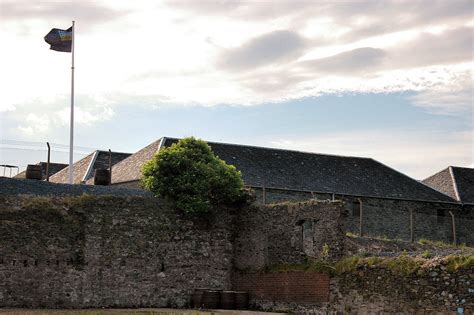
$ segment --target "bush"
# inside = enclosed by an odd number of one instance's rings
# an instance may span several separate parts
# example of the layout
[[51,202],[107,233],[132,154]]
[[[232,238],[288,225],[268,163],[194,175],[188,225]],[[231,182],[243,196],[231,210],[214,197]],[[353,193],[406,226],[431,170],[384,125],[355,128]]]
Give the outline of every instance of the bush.
[[214,205],[229,205],[244,199],[245,197],[241,175],[234,166],[228,165],[222,160],[215,156],[208,144],[204,141],[189,137],[181,140],[169,147],[163,148],[149,161],[142,166],[142,183],[145,188],[150,190],[158,196],[172,201],[177,208],[189,213],[207,213]]

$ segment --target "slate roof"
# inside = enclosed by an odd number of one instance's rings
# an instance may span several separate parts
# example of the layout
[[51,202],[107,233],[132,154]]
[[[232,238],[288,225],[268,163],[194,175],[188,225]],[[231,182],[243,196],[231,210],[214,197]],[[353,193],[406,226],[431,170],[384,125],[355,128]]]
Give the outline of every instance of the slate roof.
[[463,203],[474,203],[474,169],[472,168],[449,166],[449,167],[423,180],[423,183]]
[[[97,169],[108,169],[109,161],[109,152],[107,151],[96,150],[87,156],[80,160],[75,163],[74,164],[73,184],[81,184],[84,180],[88,184],[92,184],[91,180],[93,180],[94,170]],[[69,167],[67,167],[50,177],[50,181],[54,183],[68,183],[69,175]],[[113,166],[131,155],[130,153],[126,153],[112,152],[112,165]],[[112,167],[113,171],[114,173],[114,168]]]
[[[385,165],[370,158],[350,157],[320,154],[260,147],[208,142],[215,154],[228,163],[233,165],[241,172],[245,184],[249,186],[260,186],[342,194],[348,195],[416,200],[455,202],[451,198]],[[148,160],[163,146],[167,147],[178,141],[178,139],[165,137],[154,142],[116,165],[113,170],[115,174],[112,184],[140,180],[140,166]]]
[[[49,175],[50,177],[54,174],[58,172],[68,166],[68,164],[58,163],[50,163],[49,166]],[[42,179],[45,180],[47,176],[46,177],[47,162],[40,162],[35,165],[41,165],[42,173]],[[19,179],[26,178],[26,170],[24,171],[19,173],[15,176],[13,177]]]

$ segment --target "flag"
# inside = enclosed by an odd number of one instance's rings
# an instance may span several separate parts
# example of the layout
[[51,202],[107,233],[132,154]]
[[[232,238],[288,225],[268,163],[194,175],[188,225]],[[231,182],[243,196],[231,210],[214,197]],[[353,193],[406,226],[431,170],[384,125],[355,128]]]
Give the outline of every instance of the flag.
[[43,38],[47,43],[51,45],[50,49],[52,50],[64,52],[71,52],[72,48],[72,26],[66,30],[56,29],[58,28],[54,28]]

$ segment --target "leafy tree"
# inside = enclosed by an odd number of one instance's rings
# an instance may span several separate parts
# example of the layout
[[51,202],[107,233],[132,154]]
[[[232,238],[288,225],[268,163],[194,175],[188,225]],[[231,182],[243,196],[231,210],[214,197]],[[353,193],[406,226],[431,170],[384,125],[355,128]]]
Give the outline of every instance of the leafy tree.
[[142,183],[145,188],[150,190],[158,196],[172,201],[176,207],[188,213],[207,213],[214,205],[227,205],[237,202],[242,201],[245,197],[241,175],[232,165],[228,165],[214,154],[208,144],[204,141],[189,137],[180,140],[171,146],[163,148],[149,161],[142,166]]

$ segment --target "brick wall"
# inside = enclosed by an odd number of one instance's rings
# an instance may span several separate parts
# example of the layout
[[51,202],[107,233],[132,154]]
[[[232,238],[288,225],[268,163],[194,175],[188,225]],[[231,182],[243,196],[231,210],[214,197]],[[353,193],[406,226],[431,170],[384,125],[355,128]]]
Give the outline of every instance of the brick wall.
[[328,275],[312,272],[287,272],[285,273],[235,273],[232,277],[232,284],[233,290],[249,292],[251,301],[254,305],[256,301],[289,302],[294,303],[315,304],[329,301],[329,288],[330,280]]

